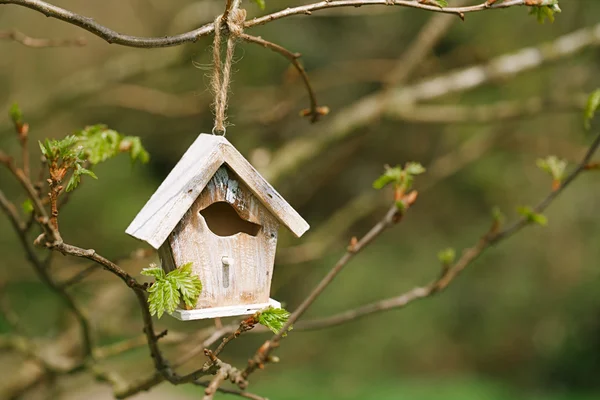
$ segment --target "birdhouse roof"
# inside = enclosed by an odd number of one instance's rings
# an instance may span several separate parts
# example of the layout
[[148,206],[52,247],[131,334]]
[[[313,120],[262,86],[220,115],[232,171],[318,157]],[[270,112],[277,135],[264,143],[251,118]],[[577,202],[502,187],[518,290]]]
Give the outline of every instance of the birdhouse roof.
[[239,177],[268,210],[283,224],[299,237],[309,228],[308,224],[292,207],[259,173],[225,137],[208,134],[201,134],[183,156],[128,227],[126,233],[141,240],[145,241],[157,249],[162,245],[205,187],[221,165],[225,164],[236,173]]

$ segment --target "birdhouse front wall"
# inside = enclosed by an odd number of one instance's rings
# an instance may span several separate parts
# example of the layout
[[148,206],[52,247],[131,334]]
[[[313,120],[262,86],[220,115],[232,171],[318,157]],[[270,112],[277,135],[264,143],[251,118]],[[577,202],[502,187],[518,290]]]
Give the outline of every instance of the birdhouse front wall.
[[192,262],[192,270],[201,280],[203,287],[196,309],[212,307],[265,303],[269,301],[270,286],[272,277],[279,222],[263,205],[233,171],[224,164],[217,171],[173,231],[159,252],[166,270]]

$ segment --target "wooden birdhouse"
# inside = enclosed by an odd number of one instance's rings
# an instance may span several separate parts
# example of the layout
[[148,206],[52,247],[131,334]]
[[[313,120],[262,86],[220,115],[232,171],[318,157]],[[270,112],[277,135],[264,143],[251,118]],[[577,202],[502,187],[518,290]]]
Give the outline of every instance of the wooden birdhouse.
[[126,230],[128,234],[146,242],[158,250],[162,268],[167,272],[192,261],[192,270],[201,280],[203,287],[195,310],[178,309],[173,315],[182,320],[186,320],[251,314],[268,306],[280,307],[279,303],[269,297],[279,227],[282,223],[299,238],[310,226],[223,136],[201,134],[184,155]]

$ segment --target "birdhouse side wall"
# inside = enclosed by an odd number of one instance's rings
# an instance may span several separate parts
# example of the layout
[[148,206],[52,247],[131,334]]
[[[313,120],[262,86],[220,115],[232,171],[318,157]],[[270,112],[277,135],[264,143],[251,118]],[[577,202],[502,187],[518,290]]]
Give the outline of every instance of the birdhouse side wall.
[[[276,248],[279,222],[262,204],[231,170],[223,166],[217,172],[171,234],[168,241],[175,265],[182,265],[192,261],[192,269],[202,282],[203,288],[196,308],[202,308],[262,303],[268,303]],[[210,230],[202,211],[219,202],[228,203],[238,214],[234,216],[261,226],[255,236],[242,232],[227,236],[219,236]]]

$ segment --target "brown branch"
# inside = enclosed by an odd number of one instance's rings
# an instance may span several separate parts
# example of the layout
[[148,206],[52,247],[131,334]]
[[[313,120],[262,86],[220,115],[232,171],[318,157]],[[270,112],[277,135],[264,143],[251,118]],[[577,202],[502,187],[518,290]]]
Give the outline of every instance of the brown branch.
[[[323,279],[319,283],[307,297],[290,316],[288,320],[279,333],[275,334],[271,339],[266,341],[257,351],[242,374],[242,377],[245,379],[258,368],[260,368],[269,360],[270,352],[278,346],[283,335],[288,332],[289,328],[300,318],[334,279],[353,258],[358,253],[371,243],[382,233],[396,224],[401,220],[403,215],[394,204],[385,215],[383,219],[376,224],[373,228],[358,241],[354,237],[346,252]],[[407,206],[411,205],[413,200]]]
[[[461,257],[453,264],[444,268],[441,277],[426,286],[417,287],[398,296],[386,299],[327,317],[298,323],[295,328],[299,330],[310,330],[326,328],[346,323],[368,315],[392,309],[401,308],[417,300],[429,297],[444,290],[462,271],[474,261],[487,249],[510,237],[531,223],[527,218],[523,217],[518,220],[508,227],[500,231],[497,222],[493,224],[491,229],[481,238],[475,246],[464,251]],[[600,135],[598,135],[591,145],[581,161],[562,183],[558,190],[551,191],[533,210],[537,213],[541,213],[583,172],[600,146]]]
[[298,60],[302,55],[298,53],[294,53],[279,45],[265,40],[261,38],[243,33],[238,36],[248,42],[260,45],[286,57],[296,69],[300,75],[308,93],[310,104],[310,108],[301,112],[302,116],[310,116],[313,123],[317,121],[320,117],[329,114],[329,109],[324,106],[318,106],[315,92],[311,85],[307,72]]
[[[150,48],[168,47],[188,43],[196,42],[200,37],[205,36],[214,31],[214,24],[210,23],[191,31],[174,36],[152,37],[141,37],[121,34],[96,22],[91,18],[85,17],[41,0],[0,0],[0,4],[12,4],[28,8],[39,12],[48,17],[52,17],[77,26],[101,38],[107,42],[131,47]],[[501,3],[489,4],[487,1],[478,5],[466,7],[449,7],[443,8],[426,4],[411,0],[326,0],[315,3],[286,9],[248,21],[244,24],[245,28],[262,25],[275,20],[295,15],[309,15],[315,11],[343,7],[356,7],[374,5],[390,5],[415,8],[427,11],[459,15],[463,19],[464,14],[492,9],[496,9],[528,5],[532,6],[539,5],[541,0],[507,0]]]
[[56,39],[34,38],[28,36],[17,30],[10,30],[0,31],[0,39],[12,40],[25,46],[35,48],[59,47],[84,46],[88,43],[84,38],[68,39]]
[[453,14],[463,18],[464,14],[492,9],[496,9],[539,4],[541,0],[506,0],[502,3],[490,5],[487,1],[475,6],[459,7],[442,7],[425,4],[412,0],[326,0],[311,4],[289,8],[271,14],[256,18],[246,22],[245,27],[247,28],[268,23],[278,19],[284,18],[295,15],[310,15],[315,11],[343,7],[350,7],[373,6],[377,5],[384,6],[400,6],[420,9],[440,13]]
[[[61,287],[69,287],[75,285],[79,283],[85,279],[94,272],[99,269],[99,264],[95,262],[83,269],[76,274],[70,278],[61,283]],[[144,249],[140,248],[131,252],[127,256],[115,258],[114,264],[127,260],[140,260],[148,257],[155,252],[151,249]]]

